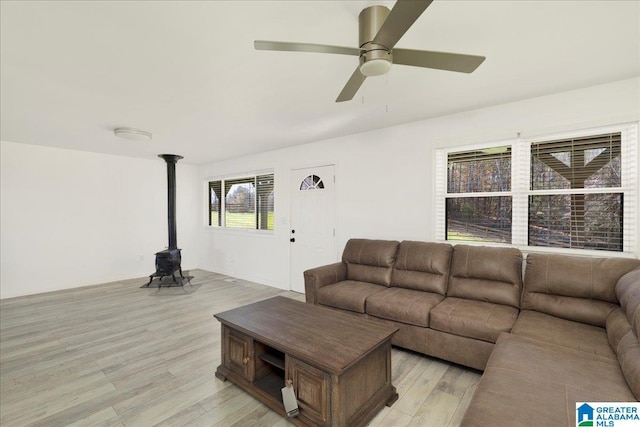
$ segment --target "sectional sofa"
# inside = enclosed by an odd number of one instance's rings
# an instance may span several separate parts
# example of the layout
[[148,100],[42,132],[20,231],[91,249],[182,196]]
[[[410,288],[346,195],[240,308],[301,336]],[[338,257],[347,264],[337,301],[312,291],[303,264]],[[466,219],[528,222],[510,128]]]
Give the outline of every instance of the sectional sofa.
[[395,325],[399,330],[391,341],[396,345],[483,371],[483,375],[463,420],[462,425],[575,425],[576,401],[633,401],[640,398],[640,259],[599,258],[530,253],[524,261],[521,252],[514,248],[488,247],[427,242],[350,239],[345,248],[341,262],[305,271],[306,301]]

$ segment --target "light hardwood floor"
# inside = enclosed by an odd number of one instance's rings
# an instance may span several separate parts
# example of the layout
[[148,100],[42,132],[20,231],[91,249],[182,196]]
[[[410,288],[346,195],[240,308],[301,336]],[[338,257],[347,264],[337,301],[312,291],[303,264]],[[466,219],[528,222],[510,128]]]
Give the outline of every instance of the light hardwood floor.
[[[305,296],[201,270],[191,270],[193,278],[185,288],[139,289],[146,281],[142,278],[0,301],[0,426],[11,426],[286,426],[291,424],[229,382],[222,382],[213,376],[220,361],[220,327],[213,314],[277,295],[303,300]],[[391,407],[385,407],[369,426],[458,426],[479,379],[479,373],[394,347],[392,355],[393,381],[401,398]]]

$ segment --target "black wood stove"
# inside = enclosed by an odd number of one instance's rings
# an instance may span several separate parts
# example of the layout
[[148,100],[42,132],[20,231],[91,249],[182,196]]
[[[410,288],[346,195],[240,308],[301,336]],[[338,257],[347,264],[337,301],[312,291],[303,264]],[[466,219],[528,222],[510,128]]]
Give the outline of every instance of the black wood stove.
[[160,251],[156,253],[155,264],[156,271],[150,277],[149,283],[144,287],[150,287],[154,277],[160,277],[160,281],[164,276],[172,276],[174,284],[169,286],[183,286],[182,281],[178,282],[174,273],[179,272],[181,278],[184,279],[181,267],[181,249],[177,248],[176,211],[176,186],[175,163],[184,157],[178,155],[164,154],[157,156],[164,159],[167,164],[168,216],[168,238],[169,244],[167,249]]

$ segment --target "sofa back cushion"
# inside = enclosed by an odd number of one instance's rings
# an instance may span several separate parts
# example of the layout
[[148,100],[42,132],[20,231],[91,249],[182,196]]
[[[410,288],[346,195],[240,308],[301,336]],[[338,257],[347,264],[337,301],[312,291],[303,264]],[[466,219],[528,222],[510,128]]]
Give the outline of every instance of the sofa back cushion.
[[444,296],[446,292],[453,247],[446,243],[440,243],[409,241],[402,241],[399,246],[395,264],[392,274],[391,286],[425,291],[439,294]]
[[533,310],[569,320],[605,327],[607,317],[618,306],[614,288],[618,280],[622,276],[640,265],[640,260],[615,258],[596,258],[550,254],[530,254],[527,256],[522,305],[522,309]]
[[394,264],[399,241],[359,239],[350,239],[347,243],[343,252],[342,260],[347,266],[347,279],[389,286],[390,285],[392,269]]
[[640,266],[621,277],[615,285],[615,293],[620,303],[620,308],[616,308],[607,319],[607,333],[611,344],[615,351],[624,377],[635,397],[640,401],[640,341],[637,336],[640,329]]
[[522,285],[522,254],[518,249],[461,245],[455,245],[454,247],[447,294],[449,296],[501,304],[519,308]]

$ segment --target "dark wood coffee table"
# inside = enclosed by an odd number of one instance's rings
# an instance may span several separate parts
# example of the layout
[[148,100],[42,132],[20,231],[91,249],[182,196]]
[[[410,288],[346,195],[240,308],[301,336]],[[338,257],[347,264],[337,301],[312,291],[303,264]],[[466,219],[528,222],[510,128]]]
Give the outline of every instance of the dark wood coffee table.
[[289,381],[293,386],[299,408],[299,417],[288,419],[296,425],[309,426],[364,426],[386,405],[391,406],[398,398],[395,387],[391,383],[391,338],[398,328],[320,306],[312,305],[282,297],[276,297],[214,315],[222,324],[222,352],[221,365],[217,368],[216,376],[223,381],[228,379],[285,417],[287,416],[282,402],[281,388]]

